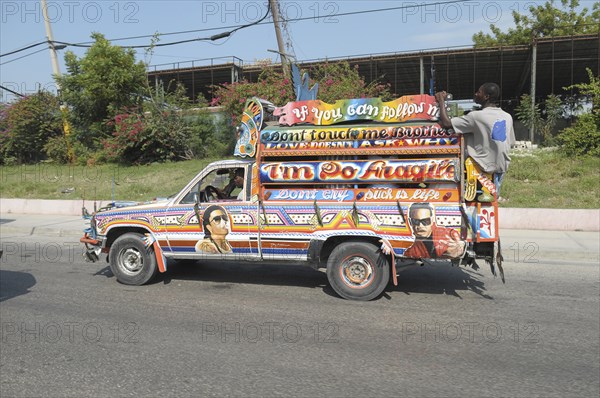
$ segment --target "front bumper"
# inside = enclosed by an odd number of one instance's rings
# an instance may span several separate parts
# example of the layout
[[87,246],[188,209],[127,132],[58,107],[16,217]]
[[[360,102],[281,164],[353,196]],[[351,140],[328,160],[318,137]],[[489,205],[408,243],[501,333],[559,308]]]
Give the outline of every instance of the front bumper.
[[83,237],[79,241],[84,244],[85,248],[83,255],[84,259],[89,262],[94,262],[99,261],[99,257],[103,247],[103,239],[99,237],[93,238],[88,235],[86,232]]

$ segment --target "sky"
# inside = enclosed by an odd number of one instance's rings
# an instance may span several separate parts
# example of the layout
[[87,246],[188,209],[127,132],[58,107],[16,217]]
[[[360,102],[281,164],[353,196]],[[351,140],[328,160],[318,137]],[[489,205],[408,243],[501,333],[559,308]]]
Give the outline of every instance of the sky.
[[[512,25],[512,10],[527,14],[528,6],[546,1],[453,1],[449,0],[415,1],[388,0],[384,1],[346,0],[325,1],[278,0],[283,19],[289,19],[283,30],[283,38],[288,43],[285,52],[296,56],[299,61],[472,45],[472,35],[480,31],[489,32],[489,25],[493,23],[505,30]],[[244,1],[178,1],[156,0],[134,1],[46,1],[54,40],[70,43],[90,43],[90,34],[100,32],[115,45],[132,46],[149,46],[153,34],[161,33],[159,44],[212,36],[261,19],[266,12],[266,0]],[[270,15],[263,23],[239,30],[227,38],[158,47],[150,54],[142,48],[136,49],[137,58],[152,66],[165,69],[178,66],[203,65],[230,62],[235,57],[245,64],[267,59],[280,63],[279,55],[269,51],[278,49],[273,23]],[[40,88],[55,91],[50,53],[45,44],[0,57],[0,85],[23,94],[34,93]],[[40,1],[0,1],[0,54],[6,54],[46,40],[47,35]],[[66,51],[70,50],[80,57],[85,54],[86,48],[70,46],[58,52],[60,73],[66,72],[63,60]],[[12,101],[16,96],[0,89],[0,101]],[[591,8],[594,1],[581,0],[581,6]],[[144,36],[134,39],[120,39]]]

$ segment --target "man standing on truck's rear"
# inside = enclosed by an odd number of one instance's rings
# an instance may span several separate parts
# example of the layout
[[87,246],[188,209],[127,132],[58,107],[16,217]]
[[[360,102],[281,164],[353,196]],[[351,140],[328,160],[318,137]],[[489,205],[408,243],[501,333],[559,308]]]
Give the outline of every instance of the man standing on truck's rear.
[[508,168],[510,161],[509,152],[510,148],[515,142],[512,116],[498,107],[500,88],[496,83],[483,83],[474,95],[474,102],[481,105],[481,110],[471,112],[464,116],[449,118],[447,114],[445,103],[447,94],[444,90],[435,94],[440,107],[440,118],[439,122],[442,127],[448,129],[452,128],[457,134],[464,134],[466,142],[468,154],[484,172],[493,174],[498,197],[503,177]]

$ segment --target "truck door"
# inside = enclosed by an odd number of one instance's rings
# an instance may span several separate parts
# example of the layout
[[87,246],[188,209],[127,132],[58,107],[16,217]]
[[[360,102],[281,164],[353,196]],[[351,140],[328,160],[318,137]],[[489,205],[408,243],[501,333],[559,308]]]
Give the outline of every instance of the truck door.
[[[195,181],[173,206],[168,209],[165,219],[167,235],[171,251],[174,258],[186,258],[251,259],[258,254],[256,244],[252,244],[252,236],[256,231],[250,207],[249,197],[244,189],[247,180],[245,176],[247,163],[233,165],[229,164],[213,165]],[[236,173],[245,175],[240,179]]]

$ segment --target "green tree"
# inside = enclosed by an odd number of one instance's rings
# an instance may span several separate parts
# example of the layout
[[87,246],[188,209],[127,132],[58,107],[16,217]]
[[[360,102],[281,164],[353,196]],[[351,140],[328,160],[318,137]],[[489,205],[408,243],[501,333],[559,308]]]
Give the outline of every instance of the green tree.
[[[214,98],[211,105],[221,105],[232,117],[234,125],[238,122],[243,110],[244,105],[247,99],[256,96],[267,100],[278,106],[282,106],[295,99],[294,91],[291,80],[284,78],[282,73],[277,71],[272,67],[266,65],[255,84],[244,80],[240,82],[213,87]],[[311,78],[310,86],[318,82],[319,86],[317,97],[322,101],[331,102],[346,98],[379,97],[387,99],[391,98],[388,85],[377,83],[366,84],[364,80],[360,75],[356,67],[352,67],[346,62],[318,64],[309,71]]]
[[531,96],[527,94],[523,94],[520,102],[516,109],[516,113],[518,120],[522,122],[526,127],[533,127],[537,132],[541,134],[544,143],[548,145],[552,144],[552,131],[563,114],[563,106],[560,97],[553,94],[548,95],[544,103],[543,110],[538,102],[532,109],[531,102]]
[[46,155],[44,147],[47,141],[56,137],[62,140],[64,148],[65,144],[62,134],[62,120],[57,96],[45,91],[41,91],[35,94],[20,99],[1,110],[0,115],[0,155],[5,163],[32,163],[45,159]]
[[104,121],[114,118],[118,111],[126,107],[137,106],[141,104],[142,94],[147,81],[145,66],[142,62],[135,62],[135,52],[131,49],[114,46],[99,33],[93,33],[92,38],[96,41],[80,59],[72,52],[66,52],[65,59],[67,73],[56,79],[62,90],[62,98],[70,108],[70,115],[76,134],[75,138],[89,148],[93,148],[99,143],[100,139],[109,136],[112,132]]
[[592,71],[588,68],[589,83],[579,83],[564,89],[567,90],[573,88],[577,89],[582,97],[586,98],[591,104],[590,112],[581,115],[572,126],[561,131],[557,137],[562,149],[567,155],[572,156],[585,155],[600,156],[600,77],[594,76]]
[[589,79],[589,83],[579,83],[568,87],[564,87],[565,90],[569,90],[572,88],[579,90],[579,93],[590,101],[592,105],[592,113],[597,116],[600,122],[600,77],[595,76],[590,68],[586,68],[588,75]]
[[491,34],[480,31],[472,37],[475,47],[489,47],[494,46],[528,44],[533,37],[548,37],[583,34],[595,34],[599,32],[600,22],[600,2],[595,2],[591,11],[585,6],[578,13],[579,0],[560,0],[561,8],[555,6],[555,0],[551,0],[541,5],[530,5],[528,15],[513,11],[514,28],[509,28],[507,32],[503,32],[500,28],[493,24],[490,26]]

